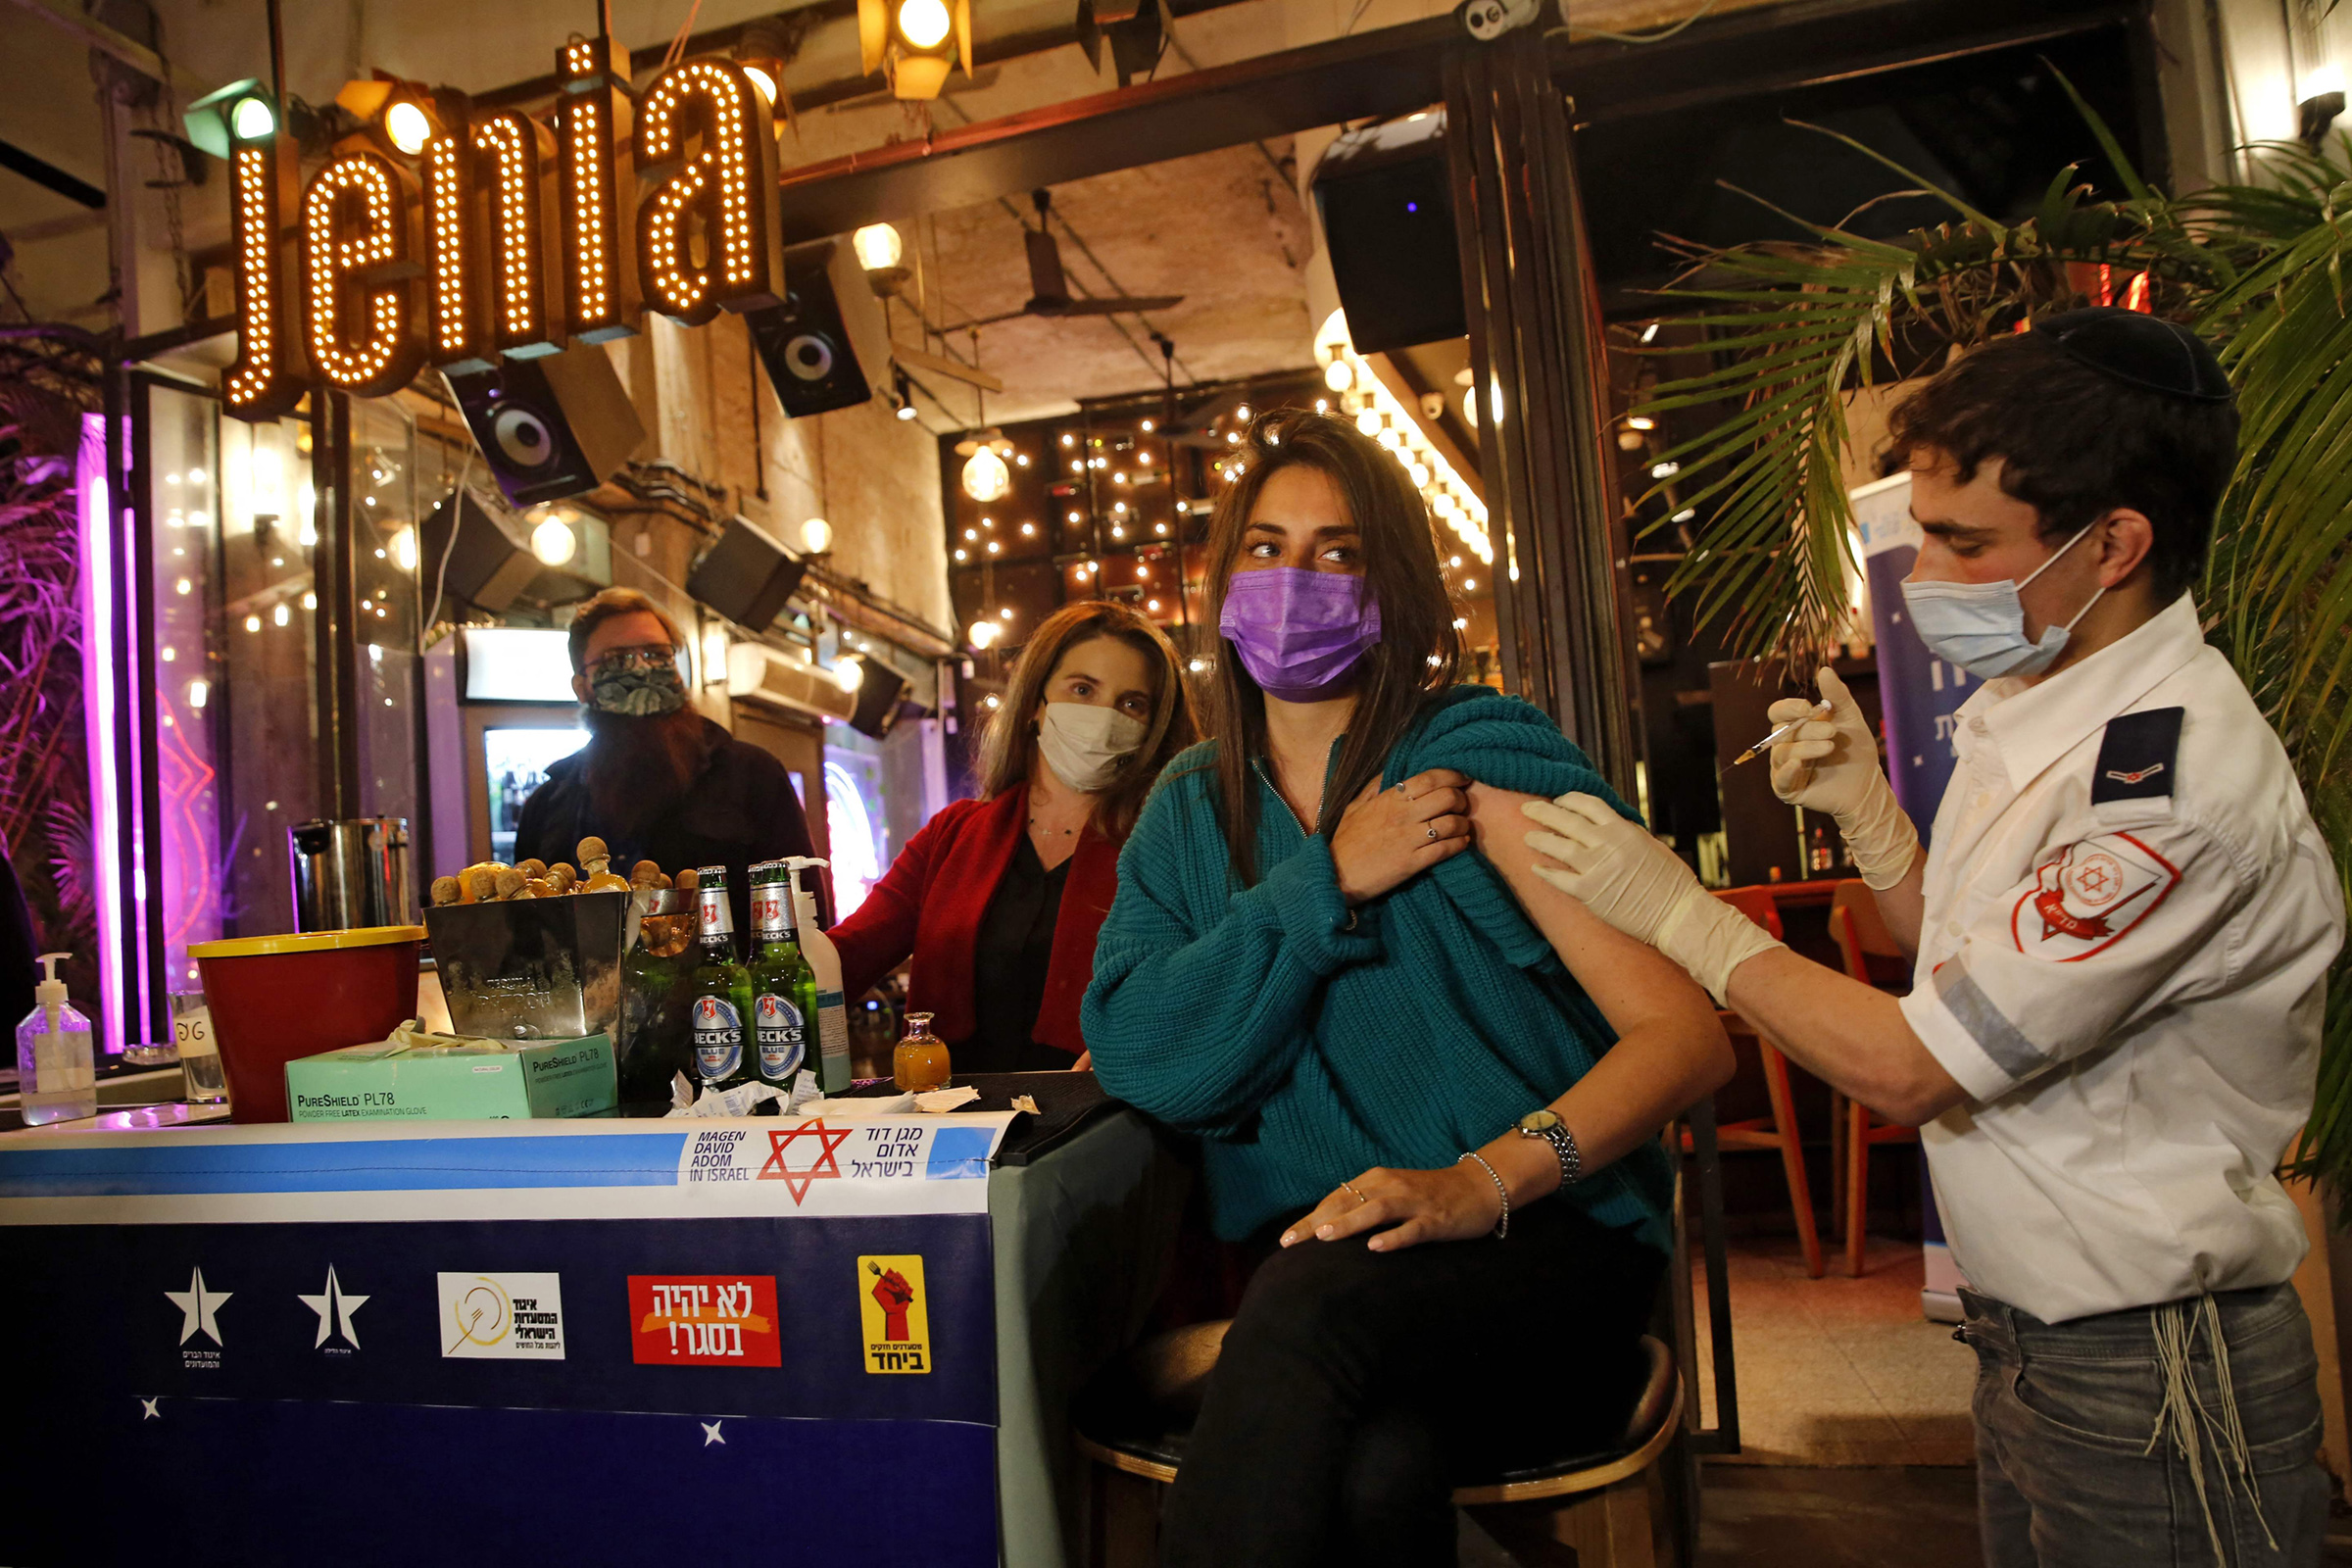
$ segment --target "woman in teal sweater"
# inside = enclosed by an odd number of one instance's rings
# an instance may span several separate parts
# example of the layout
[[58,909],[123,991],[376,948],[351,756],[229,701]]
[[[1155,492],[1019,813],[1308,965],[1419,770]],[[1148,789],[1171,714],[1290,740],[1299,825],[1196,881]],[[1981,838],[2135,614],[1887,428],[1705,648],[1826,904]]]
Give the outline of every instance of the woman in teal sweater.
[[1532,875],[1519,803],[1579,788],[1616,800],[1556,726],[1529,705],[1452,681],[1460,652],[1427,512],[1396,462],[1342,419],[1284,410],[1259,418],[1210,530],[1211,610],[1227,639],[1204,704],[1213,740],[1172,761],[1125,850],[1081,1020],[1104,1088],[1201,1143],[1212,1223],[1223,1238],[1265,1243],[1194,1428],[1161,1539],[1165,1565],[1451,1564],[1450,1488],[1455,1475],[1596,1447],[1623,1420],[1670,1231],[1671,1166],[1656,1138],[1664,1121],[1728,1078],[1733,1058],[1710,1003],[1682,973]]

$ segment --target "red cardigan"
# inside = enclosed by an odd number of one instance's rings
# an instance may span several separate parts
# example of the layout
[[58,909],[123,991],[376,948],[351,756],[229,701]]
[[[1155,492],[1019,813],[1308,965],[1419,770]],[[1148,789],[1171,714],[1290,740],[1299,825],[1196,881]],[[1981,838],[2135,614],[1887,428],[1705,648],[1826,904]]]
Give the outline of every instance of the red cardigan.
[[[964,800],[946,807],[914,836],[858,908],[829,932],[841,957],[845,997],[854,1001],[911,954],[908,1009],[935,1013],[934,1033],[951,1044],[968,1038],[976,1028],[973,968],[978,928],[1027,828],[1027,791],[1025,785],[990,801]],[[1065,880],[1035,1040],[1077,1055],[1086,1050],[1079,1019],[1080,1004],[1092,977],[1097,937],[1116,892],[1117,847],[1091,826],[1082,831]]]

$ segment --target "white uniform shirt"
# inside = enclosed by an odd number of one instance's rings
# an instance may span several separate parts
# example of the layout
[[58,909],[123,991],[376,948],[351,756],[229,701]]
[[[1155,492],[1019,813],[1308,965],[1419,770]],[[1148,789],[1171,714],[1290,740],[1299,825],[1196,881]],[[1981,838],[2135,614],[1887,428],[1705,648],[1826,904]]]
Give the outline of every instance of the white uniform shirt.
[[[1921,1131],[1954,1258],[1975,1288],[2050,1322],[2288,1279],[2307,1249],[2304,1224],[2272,1171],[2312,1109],[2327,971],[2344,934],[2341,886],[2281,746],[2222,654],[2206,646],[2186,594],[2125,638],[2038,684],[1993,679],[1956,711],[1958,763],[1935,820],[1914,990],[1901,1005],[1919,1039],[1973,1099]],[[2108,722],[2121,713],[2182,709],[2175,755],[2120,767],[2100,755]]]

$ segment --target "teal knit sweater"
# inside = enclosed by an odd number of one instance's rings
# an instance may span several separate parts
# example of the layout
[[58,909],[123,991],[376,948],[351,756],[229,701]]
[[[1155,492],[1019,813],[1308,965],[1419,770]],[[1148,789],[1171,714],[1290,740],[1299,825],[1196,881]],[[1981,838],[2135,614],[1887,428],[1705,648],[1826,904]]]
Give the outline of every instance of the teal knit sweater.
[[[1480,854],[1461,853],[1361,906],[1352,932],[1326,839],[1306,835],[1259,770],[1258,883],[1239,887],[1214,809],[1213,741],[1179,756],[1154,789],[1119,860],[1118,892],[1102,931],[1081,1018],[1104,1090],[1202,1142],[1212,1223],[1219,1236],[1240,1240],[1275,1219],[1295,1217],[1369,1167],[1446,1168],[1580,1080],[1615,1034]],[[1383,786],[1434,767],[1451,767],[1484,784],[1549,797],[1575,789],[1599,795],[1632,817],[1580,753],[1537,708],[1480,687],[1453,688],[1389,756]],[[1570,1190],[1565,1200],[1667,1251],[1672,1167],[1652,1141]]]

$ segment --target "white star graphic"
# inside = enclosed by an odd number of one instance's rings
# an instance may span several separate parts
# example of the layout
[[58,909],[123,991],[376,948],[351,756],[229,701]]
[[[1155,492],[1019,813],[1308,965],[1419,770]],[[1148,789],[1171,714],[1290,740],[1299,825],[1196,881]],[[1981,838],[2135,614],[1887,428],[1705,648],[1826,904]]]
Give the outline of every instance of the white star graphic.
[[359,1347],[353,1321],[357,1310],[371,1298],[364,1295],[356,1296],[343,1291],[331,1262],[328,1278],[321,1293],[317,1295],[298,1294],[298,1299],[319,1316],[315,1348],[324,1346],[331,1332],[338,1332],[355,1348]]
[[152,1397],[139,1396],[143,1412],[142,1419],[160,1419],[160,1396]]
[[708,1446],[716,1444],[723,1446],[725,1441],[721,1433],[721,1421],[701,1423],[704,1436],[704,1446]]
[[231,1298],[233,1293],[209,1291],[205,1284],[200,1267],[193,1270],[189,1289],[184,1292],[165,1292],[166,1297],[183,1312],[183,1323],[178,1342],[183,1345],[200,1330],[220,1346],[223,1343],[218,1326],[216,1313]]

